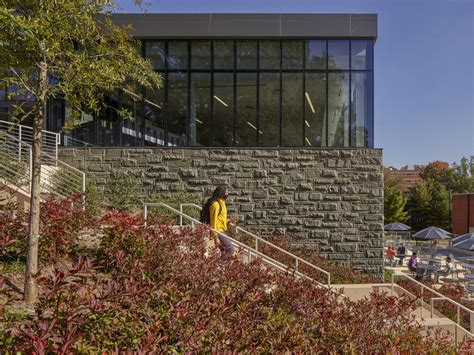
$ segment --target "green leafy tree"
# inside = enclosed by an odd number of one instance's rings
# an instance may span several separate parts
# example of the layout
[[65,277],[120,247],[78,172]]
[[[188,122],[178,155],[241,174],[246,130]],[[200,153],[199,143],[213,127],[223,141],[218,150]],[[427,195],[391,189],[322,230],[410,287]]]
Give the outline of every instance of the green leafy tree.
[[[160,87],[161,80],[148,61],[140,55],[140,42],[131,39],[131,29],[117,26],[112,23],[109,14],[114,5],[113,0],[0,0],[0,76],[9,87],[18,88],[14,95],[26,95],[33,104],[28,110],[24,104],[18,104],[15,109],[18,119],[30,119],[33,123],[33,149],[32,190],[31,194],[27,269],[25,277],[25,299],[29,302],[36,301],[37,289],[35,278],[38,270],[38,256],[41,156],[41,131],[48,101],[55,98],[63,98],[74,112],[85,110],[96,112],[103,108],[104,97],[120,90],[136,99],[141,99],[135,91],[137,86],[151,89]],[[121,115],[129,115],[122,111]]]
[[449,221],[449,197],[448,192],[444,185],[438,182],[432,180],[428,180],[428,187],[431,193],[431,200],[428,209],[428,214],[426,222],[428,226],[436,226],[444,229],[448,229],[450,224]]
[[385,223],[401,222],[405,222],[409,219],[408,213],[404,210],[405,206],[405,202],[402,193],[398,190],[392,187],[384,187],[384,213]]
[[414,188],[410,191],[406,206],[408,212],[410,216],[410,224],[413,229],[418,230],[425,228],[429,217],[429,210],[432,197],[431,190],[428,183],[422,180],[423,181],[418,182]]

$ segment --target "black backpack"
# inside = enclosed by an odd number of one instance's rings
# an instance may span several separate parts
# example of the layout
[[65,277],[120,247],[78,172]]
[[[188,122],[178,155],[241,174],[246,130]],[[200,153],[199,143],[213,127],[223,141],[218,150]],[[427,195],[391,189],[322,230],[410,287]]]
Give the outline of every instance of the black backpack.
[[[211,204],[215,201],[210,198],[206,202],[202,207],[201,211],[200,212],[200,222],[207,224],[210,224],[210,208]],[[221,211],[220,210],[221,208],[219,203],[219,210],[218,215],[219,215]]]

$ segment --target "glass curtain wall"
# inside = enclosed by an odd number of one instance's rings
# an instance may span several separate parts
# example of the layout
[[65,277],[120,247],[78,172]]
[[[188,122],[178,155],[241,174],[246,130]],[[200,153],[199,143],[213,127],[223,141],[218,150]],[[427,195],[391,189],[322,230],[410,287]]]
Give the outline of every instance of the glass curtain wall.
[[[92,121],[87,117],[80,128],[73,133],[79,139],[84,139],[89,143],[100,145],[132,146],[255,147],[373,147],[373,40],[326,40],[322,39],[242,40],[144,40],[142,51],[163,78],[164,87],[156,91],[142,90],[144,100],[134,101],[123,93],[109,99],[109,108]],[[129,119],[120,119],[113,108],[125,108],[132,113]]]

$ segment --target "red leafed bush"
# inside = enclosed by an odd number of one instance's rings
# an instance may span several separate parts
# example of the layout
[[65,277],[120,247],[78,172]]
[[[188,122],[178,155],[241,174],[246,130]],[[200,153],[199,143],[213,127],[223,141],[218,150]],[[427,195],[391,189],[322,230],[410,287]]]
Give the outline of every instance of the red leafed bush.
[[27,216],[25,213],[17,211],[9,211],[7,210],[0,214],[0,257],[9,257],[18,258],[26,251],[27,229]]
[[27,353],[72,352],[106,352],[129,351],[152,352],[339,352],[385,353],[390,352],[427,352],[446,353],[454,350],[442,335],[423,336],[421,328],[409,315],[414,302],[407,298],[394,298],[384,294],[373,294],[370,299],[354,302],[309,281],[296,279],[292,274],[275,271],[261,264],[259,260],[244,265],[238,258],[222,261],[217,250],[208,250],[206,239],[209,233],[203,227],[179,229],[166,225],[143,227],[141,220],[122,212],[113,211],[102,220],[104,240],[101,246],[103,259],[92,262],[81,259],[40,278],[42,292],[34,320],[13,322],[9,328],[10,345],[5,349]]
[[78,233],[87,227],[93,225],[94,221],[88,214],[84,208],[81,194],[76,194],[65,198],[61,198],[51,195],[45,201],[41,203],[40,220],[41,218],[40,231],[40,253],[42,258],[49,262],[53,262],[58,258],[70,253],[77,242]]

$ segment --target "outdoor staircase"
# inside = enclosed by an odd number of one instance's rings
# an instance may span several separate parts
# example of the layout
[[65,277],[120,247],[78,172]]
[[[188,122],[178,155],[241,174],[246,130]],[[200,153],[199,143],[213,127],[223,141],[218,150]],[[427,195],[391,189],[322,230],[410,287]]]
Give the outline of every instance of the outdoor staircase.
[[[33,133],[31,127],[25,126],[4,121],[0,121],[0,204],[10,201],[17,202],[20,208],[28,209],[31,190],[32,170],[32,141]],[[53,195],[64,197],[72,194],[85,192],[85,174],[77,169],[65,163],[58,159],[58,147],[60,143],[60,134],[53,132],[42,130],[41,173],[41,196]]]
[[[237,226],[236,231],[252,239],[251,243],[244,243],[226,234],[226,236],[241,254],[240,260],[245,263],[259,257],[265,266],[284,272],[291,272],[295,277],[309,279],[319,286],[334,292],[343,291],[342,296],[355,301],[370,297],[371,292],[385,292],[390,295],[399,296],[406,295],[412,299],[416,299],[419,305],[411,314],[424,326],[425,330],[429,329],[447,331],[451,332],[451,339],[458,344],[466,338],[474,341],[474,312],[405,274],[393,275],[390,283],[370,284],[344,284],[332,285],[330,273],[279,247],[249,231]],[[194,226],[202,223],[196,218],[184,213],[182,209],[189,208],[199,211],[201,207],[195,204],[181,204],[178,210],[164,203],[145,202],[143,205],[145,222],[150,208],[160,208],[179,216],[179,224],[175,228],[181,228],[189,225]],[[395,283],[394,276],[403,277],[419,286],[422,294],[424,290],[436,296],[430,299],[430,305]],[[456,323],[435,309],[435,301],[448,301],[458,308],[458,319]],[[470,312],[470,329],[466,329],[459,324],[459,311]],[[264,248],[276,251],[285,256],[289,262],[283,263],[266,254]],[[216,231],[211,228],[206,227],[211,231]]]

